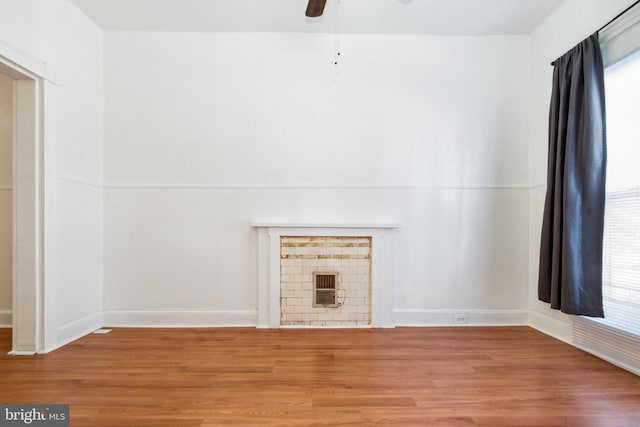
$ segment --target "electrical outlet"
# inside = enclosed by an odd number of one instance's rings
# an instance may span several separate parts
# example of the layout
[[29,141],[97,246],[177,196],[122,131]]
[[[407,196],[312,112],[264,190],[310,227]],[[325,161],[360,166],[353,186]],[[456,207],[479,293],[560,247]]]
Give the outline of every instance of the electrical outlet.
[[468,320],[466,314],[454,314],[454,324],[466,324]]

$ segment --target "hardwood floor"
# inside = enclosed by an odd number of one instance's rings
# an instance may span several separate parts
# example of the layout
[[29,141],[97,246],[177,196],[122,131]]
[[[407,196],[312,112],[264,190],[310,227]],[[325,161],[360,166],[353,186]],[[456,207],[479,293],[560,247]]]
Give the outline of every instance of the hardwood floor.
[[480,426],[640,426],[640,378],[525,326],[501,328],[421,328],[373,329],[296,329],[262,330],[247,328],[209,329],[114,329],[110,334],[92,334],[50,354],[31,357],[8,357],[11,338],[9,329],[0,329],[0,403],[70,403],[72,426],[111,427],[200,427],[224,425],[279,425]]

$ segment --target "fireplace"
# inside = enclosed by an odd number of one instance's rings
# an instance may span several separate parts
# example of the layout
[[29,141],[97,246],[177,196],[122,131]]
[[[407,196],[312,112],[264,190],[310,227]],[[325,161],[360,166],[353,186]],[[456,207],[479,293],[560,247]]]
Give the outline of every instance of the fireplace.
[[371,236],[281,236],[280,273],[280,325],[285,326],[297,325],[320,326],[369,326],[371,317],[371,282],[370,278],[371,262]]
[[394,263],[394,234],[398,226],[394,224],[302,224],[254,223],[258,231],[258,327],[265,328],[294,327],[393,327],[393,286],[395,278]]

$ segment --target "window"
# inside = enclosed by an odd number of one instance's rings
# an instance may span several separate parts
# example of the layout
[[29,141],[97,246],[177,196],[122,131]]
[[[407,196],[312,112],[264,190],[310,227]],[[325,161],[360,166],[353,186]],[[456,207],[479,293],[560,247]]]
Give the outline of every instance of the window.
[[608,67],[605,74],[607,121],[607,150],[608,154],[607,169],[603,271],[603,291],[605,314],[604,323],[640,336],[640,51]]
[[607,147],[607,164],[603,272],[603,296],[605,319],[598,319],[576,317],[573,321],[573,344],[615,364],[640,375],[640,2],[628,10],[598,34],[605,68]]

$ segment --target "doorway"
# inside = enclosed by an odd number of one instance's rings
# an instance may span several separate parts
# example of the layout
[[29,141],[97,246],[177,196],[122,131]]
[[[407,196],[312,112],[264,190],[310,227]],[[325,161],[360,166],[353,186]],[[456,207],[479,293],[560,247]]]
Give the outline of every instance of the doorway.
[[[45,292],[44,282],[55,276],[46,267],[45,259],[52,258],[54,243],[53,226],[53,190],[45,192],[46,183],[55,182],[55,168],[51,167],[45,176],[45,167],[55,166],[52,143],[54,108],[54,85],[46,77],[46,66],[10,49],[0,43],[0,73],[10,81],[12,88],[12,118],[11,169],[12,183],[10,188],[11,212],[11,299],[12,354],[33,354],[47,351],[54,337],[47,325],[51,325],[51,316],[47,314],[51,291]],[[52,208],[44,211],[47,205]]]

